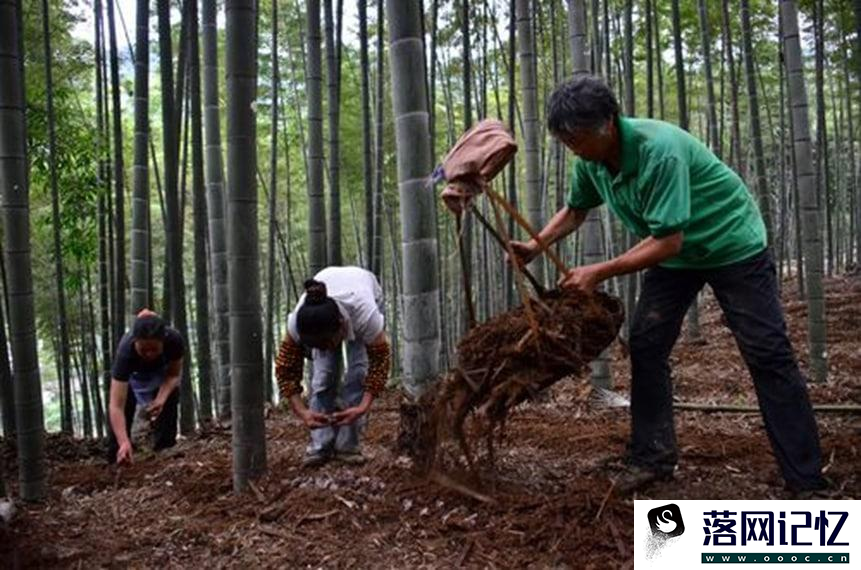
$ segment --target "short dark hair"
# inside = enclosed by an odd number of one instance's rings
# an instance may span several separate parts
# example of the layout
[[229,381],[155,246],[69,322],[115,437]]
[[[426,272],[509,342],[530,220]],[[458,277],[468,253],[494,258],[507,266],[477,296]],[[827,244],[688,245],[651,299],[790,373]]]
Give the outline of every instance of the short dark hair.
[[547,106],[547,127],[551,134],[556,137],[573,134],[575,130],[596,128],[619,116],[619,105],[612,91],[602,79],[596,76],[584,73],[578,74],[557,86],[550,97]]
[[328,296],[325,283],[309,278],[304,284],[305,292],[305,299],[296,316],[296,324],[300,339],[302,343],[315,348],[324,344],[330,339],[336,336],[340,330],[342,319],[340,309],[334,300]]
[[132,328],[132,335],[135,340],[163,340],[166,332],[166,323],[161,317],[153,313],[149,313],[142,316],[137,317],[134,322]]

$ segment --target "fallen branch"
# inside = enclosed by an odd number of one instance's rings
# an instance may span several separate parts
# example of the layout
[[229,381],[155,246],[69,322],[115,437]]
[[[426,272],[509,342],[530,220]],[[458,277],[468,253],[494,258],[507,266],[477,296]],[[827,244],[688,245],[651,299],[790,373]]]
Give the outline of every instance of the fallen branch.
[[616,486],[616,481],[612,481],[610,486],[607,491],[598,510],[595,518],[595,522],[599,521],[606,505],[614,490]]
[[258,529],[263,533],[273,537],[291,541],[296,539],[296,537],[288,533],[277,528],[272,527],[267,525],[259,525]]
[[336,494],[335,497],[338,500],[346,506],[351,510],[356,508],[358,506],[356,502],[352,501],[349,500],[341,496]]
[[297,527],[305,522],[310,522],[314,521],[323,520],[338,513],[340,511],[337,509],[333,509],[333,510],[321,513],[316,513],[305,515],[299,519],[299,520],[296,524]]
[[478,492],[464,485],[437,471],[434,471],[429,475],[429,479],[442,486],[458,492],[482,502],[489,504],[495,504],[496,502],[493,498]]
[[286,506],[282,503],[267,508],[261,512],[258,516],[259,520],[263,522],[274,522],[284,514],[287,510]]
[[[673,405],[675,409],[691,411],[700,411],[710,413],[718,412],[729,413],[759,413],[760,409],[755,406],[750,406],[719,404],[705,404],[680,402]],[[838,413],[861,414],[861,405],[843,404],[819,404],[811,406],[815,412],[826,413]]]
[[[674,409],[689,411],[698,411],[706,413],[759,413],[760,409],[756,406],[725,404],[714,404],[691,402],[675,402],[673,405]],[[618,392],[601,388],[593,388],[593,397],[599,407],[609,408],[630,407],[630,400]],[[861,414],[861,405],[853,404],[816,404],[811,406],[815,412],[826,413],[838,413]]]
[[458,561],[457,567],[462,567],[465,563],[473,549],[475,545],[475,541],[470,539],[467,543]]
[[252,481],[248,480],[248,485],[251,490],[259,502],[264,504],[267,502],[265,497],[258,487]]

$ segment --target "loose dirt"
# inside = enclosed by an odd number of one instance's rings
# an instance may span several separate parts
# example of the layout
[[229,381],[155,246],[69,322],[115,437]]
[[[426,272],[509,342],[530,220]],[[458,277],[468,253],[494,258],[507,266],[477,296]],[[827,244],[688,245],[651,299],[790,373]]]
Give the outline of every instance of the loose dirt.
[[[241,567],[374,568],[633,568],[633,499],[609,493],[613,460],[624,452],[630,423],[626,409],[594,408],[587,380],[564,380],[550,387],[548,400],[519,404],[508,413],[502,442],[497,448],[495,475],[483,474],[486,485],[478,490],[490,503],[418,475],[410,461],[394,452],[401,399],[393,390],[375,404],[364,441],[369,463],[359,467],[330,464],[310,472],[299,467],[308,433],[287,413],[272,412],[267,419],[268,474],[256,484],[256,491],[238,497],[232,494],[229,432],[213,430],[182,441],[169,453],[139,457],[135,465],[117,474],[104,465],[101,447],[50,437],[47,449],[50,495],[42,505],[22,505],[11,528],[0,529],[0,566],[14,568],[119,566],[133,568]],[[676,412],[681,461],[674,481],[655,485],[638,498],[673,499],[755,499],[786,498],[759,414]],[[700,314],[705,345],[692,345],[681,339],[672,356],[675,397],[684,401],[756,405],[753,387],[734,342],[713,300],[707,294]],[[861,403],[861,278],[844,276],[827,281],[829,382],[809,387],[814,404]],[[818,414],[826,473],[836,484],[841,498],[861,498],[861,426],[857,416]],[[789,282],[784,289],[789,327],[803,370],[807,365],[805,306]],[[626,394],[630,372],[623,348],[616,342],[611,347],[615,388]],[[14,453],[7,448],[7,472],[14,469]]]

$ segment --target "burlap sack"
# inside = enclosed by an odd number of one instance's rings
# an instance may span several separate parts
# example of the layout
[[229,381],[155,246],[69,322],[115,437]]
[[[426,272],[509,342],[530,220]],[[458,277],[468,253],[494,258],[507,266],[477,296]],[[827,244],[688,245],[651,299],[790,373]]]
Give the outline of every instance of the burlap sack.
[[517,151],[517,144],[503,123],[497,120],[487,119],[478,123],[462,136],[448,154],[441,165],[441,175],[448,183],[441,196],[448,209],[457,214],[465,208],[471,199],[485,190],[491,181],[508,163]]

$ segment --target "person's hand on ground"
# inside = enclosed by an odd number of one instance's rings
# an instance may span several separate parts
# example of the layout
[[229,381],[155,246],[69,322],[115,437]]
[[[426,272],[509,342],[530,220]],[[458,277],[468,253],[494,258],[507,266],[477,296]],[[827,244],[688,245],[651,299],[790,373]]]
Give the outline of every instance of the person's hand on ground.
[[119,465],[126,463],[130,464],[133,463],[133,455],[132,446],[130,442],[125,442],[119,446],[117,453],[116,462]]

